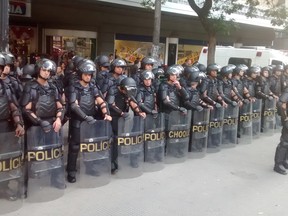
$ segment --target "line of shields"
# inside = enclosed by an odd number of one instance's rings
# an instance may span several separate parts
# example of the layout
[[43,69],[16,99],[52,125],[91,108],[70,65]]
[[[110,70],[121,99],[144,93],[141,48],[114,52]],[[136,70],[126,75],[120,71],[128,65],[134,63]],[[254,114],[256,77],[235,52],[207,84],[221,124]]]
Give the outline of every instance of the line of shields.
[[[226,109],[222,107],[211,110],[207,109],[200,111],[189,112],[185,115],[178,111],[174,111],[169,114],[147,115],[145,120],[131,112],[128,118],[119,118],[118,125],[118,134],[112,139],[112,131],[110,122],[99,120],[94,124],[90,125],[85,122],[81,122],[80,136],[79,179],[76,183],[81,187],[87,188],[103,186],[109,183],[111,178],[111,144],[115,141],[118,154],[118,171],[115,177],[124,178],[131,178],[139,176],[145,171],[149,172],[164,169],[164,163],[179,163],[184,161],[188,158],[203,158],[207,152],[216,152],[225,147],[232,147],[238,144],[252,143],[252,138],[258,138],[262,129],[265,135],[273,134],[276,122],[275,113],[276,100],[266,100],[263,105],[262,100],[258,99],[253,103],[247,103],[241,107],[229,105]],[[52,130],[47,134],[38,126],[32,126],[26,132],[26,162],[24,167],[24,147],[22,139],[15,137],[14,131],[0,133],[0,141],[5,141],[5,145],[0,145],[0,194],[1,214],[19,209],[26,194],[28,202],[42,202],[56,199],[64,195],[65,184],[63,131],[56,133]],[[27,189],[23,187],[27,181]]]
[[1,206],[0,210],[0,214],[5,214],[20,209],[22,206],[24,195],[24,169],[23,164],[24,150],[23,139],[17,138],[14,131],[9,131],[4,133],[0,133],[0,138],[1,142],[0,149],[0,206]]

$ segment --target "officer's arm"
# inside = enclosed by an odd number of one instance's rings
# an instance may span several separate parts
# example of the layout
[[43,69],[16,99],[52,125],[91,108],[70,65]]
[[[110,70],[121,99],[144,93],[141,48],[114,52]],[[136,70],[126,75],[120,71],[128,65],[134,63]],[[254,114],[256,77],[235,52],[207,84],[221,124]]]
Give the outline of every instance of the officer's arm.
[[223,85],[221,84],[218,85],[218,90],[219,94],[226,103],[232,104],[232,100],[229,99],[224,93],[223,89]]
[[255,88],[256,92],[255,93],[259,98],[264,99],[268,99],[269,97],[269,95],[264,94],[262,91],[261,83],[259,82],[257,82]]
[[115,87],[111,87],[108,92],[107,96],[107,100],[108,106],[111,112],[112,111],[116,113],[120,116],[122,116],[123,112],[122,111],[119,107],[116,106],[115,101],[115,97],[116,91]]
[[288,120],[287,113],[287,108],[288,96],[288,92],[286,89],[285,92],[280,96],[277,106],[278,113],[280,114],[282,122],[286,121]]
[[15,126],[19,125],[17,124],[21,125],[22,128],[24,125],[24,124],[21,112],[19,108],[13,103],[10,103],[10,108],[12,115],[12,116]]
[[163,85],[161,85],[160,90],[159,88],[160,99],[163,103],[164,105],[169,107],[170,108],[174,110],[179,110],[180,108],[180,107],[170,101],[169,96],[167,94],[168,89],[167,86]]
[[29,83],[25,85],[25,90],[24,88],[23,94],[20,100],[22,109],[23,110],[23,114],[30,120],[33,125],[40,125],[41,121],[41,120],[32,110],[32,92],[32,88],[30,84],[31,83]]
[[136,98],[137,102],[139,106],[142,111],[148,114],[152,114],[152,109],[151,109],[144,104],[143,99],[144,101],[144,96],[142,91],[140,91],[142,90],[138,91]]
[[98,96],[97,98],[96,96],[95,103],[101,110],[105,118],[105,115],[110,115],[110,112],[108,108],[107,104],[103,99],[102,97]]
[[71,111],[79,117],[82,119],[80,120],[84,120],[88,117],[87,116],[82,110],[78,104],[77,95],[77,94],[76,90],[74,86],[70,86],[68,92],[69,90],[68,100],[70,107]]

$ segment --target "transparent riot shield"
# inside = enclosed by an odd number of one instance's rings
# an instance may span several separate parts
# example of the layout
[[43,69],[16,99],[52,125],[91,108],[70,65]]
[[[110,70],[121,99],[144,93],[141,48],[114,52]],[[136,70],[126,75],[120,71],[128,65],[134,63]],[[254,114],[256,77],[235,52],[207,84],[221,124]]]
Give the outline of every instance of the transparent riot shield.
[[239,144],[251,144],[252,142],[252,105],[249,101],[249,103],[243,103],[243,104],[239,111],[239,126],[238,130]]
[[236,106],[232,106],[230,103],[227,108],[224,111],[223,129],[222,140],[222,146],[220,146],[224,148],[229,147],[235,147],[237,143],[237,133],[238,123],[239,109],[238,105]]
[[143,174],[144,152],[144,124],[143,119],[139,116],[135,116],[133,117],[125,119],[121,117],[118,121],[118,131],[116,139],[117,144],[118,148],[118,159],[117,157],[118,165],[118,171],[116,174],[117,177],[122,178],[131,178],[139,176]]
[[252,103],[252,135],[253,139],[258,138],[260,137],[261,123],[261,117],[262,103],[262,99],[256,99],[254,103]]
[[94,124],[89,124],[85,121],[81,123],[80,132],[80,174],[79,183],[80,187],[86,188],[97,187],[105,185],[110,182],[111,172],[110,152],[111,138],[111,126],[110,122],[103,120],[99,120]]
[[190,134],[191,118],[191,110],[189,110],[186,115],[185,115],[179,111],[172,111],[172,112],[168,114],[167,113],[165,118],[166,130],[166,155],[165,162],[168,163],[176,163],[183,162],[187,159]]
[[21,208],[24,195],[24,187],[23,181],[24,183],[23,166],[23,144],[22,139],[15,137],[15,132],[13,131],[11,132],[6,132],[0,133],[0,142],[1,140],[0,149],[0,207],[1,205],[0,211],[0,215],[15,211]]
[[208,136],[207,153],[211,153],[220,151],[220,146],[222,142],[223,123],[224,117],[224,108],[222,107],[219,108],[215,107],[214,109],[210,111],[209,129]]
[[205,156],[207,148],[208,135],[209,123],[210,109],[204,109],[201,111],[193,111],[192,113],[191,128],[190,133],[189,148],[188,148],[190,153],[188,154],[189,158],[201,158]]
[[44,132],[41,127],[37,126],[31,126],[27,131],[27,153],[28,179],[27,202],[41,202],[50,201],[58,198],[63,196],[65,187],[64,165],[63,158],[63,140],[60,135],[60,132],[56,133],[53,129],[47,133]]
[[160,113],[156,115],[158,116],[148,115],[147,115],[144,121],[144,171],[156,171],[160,170],[164,168],[164,162],[165,140],[165,133],[164,114]]
[[274,98],[271,100],[265,99],[264,103],[264,107],[262,113],[262,125],[263,135],[268,136],[270,136],[274,134],[275,122],[275,115],[276,103],[276,99]]
[[275,133],[283,131],[282,130],[282,126],[283,126],[281,121],[281,117],[278,113],[277,110],[277,106],[275,109],[275,130],[274,131]]

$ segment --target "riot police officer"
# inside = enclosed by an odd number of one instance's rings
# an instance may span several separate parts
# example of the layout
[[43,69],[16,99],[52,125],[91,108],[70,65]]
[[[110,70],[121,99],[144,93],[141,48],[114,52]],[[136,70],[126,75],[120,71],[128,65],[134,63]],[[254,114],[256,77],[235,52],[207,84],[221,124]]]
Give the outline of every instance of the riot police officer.
[[[67,177],[68,182],[72,183],[76,182],[76,169],[77,159],[80,147],[80,125],[82,121],[86,121],[88,124],[92,124],[96,122],[96,117],[98,113],[98,109],[102,111],[104,121],[105,120],[111,121],[112,119],[109,113],[108,107],[106,107],[106,104],[101,96],[100,97],[99,91],[92,81],[92,77],[96,70],[95,64],[91,61],[83,61],[83,63],[77,66],[78,81],[73,83],[69,88],[68,93],[68,101],[71,112],[70,127],[70,136],[68,156],[67,171],[68,174]],[[86,174],[92,175],[96,176],[99,175],[97,169],[93,169],[93,165],[86,169]]]
[[288,118],[287,113],[288,93],[288,88],[286,88],[279,98],[277,109],[281,116],[282,126],[283,124],[280,140],[280,142],[277,147],[276,150],[274,161],[275,163],[274,167],[274,171],[280,174],[286,175],[287,174],[286,169],[288,169],[288,163],[287,159],[288,155]]
[[110,61],[108,56],[104,55],[101,55],[97,57],[94,62],[95,62],[97,71],[96,78],[96,82],[98,85],[102,93],[104,98],[106,97],[109,87],[110,85],[111,87],[111,82],[109,85],[109,81],[108,77],[110,68]]
[[270,89],[273,94],[279,97],[281,94],[281,76],[284,69],[283,65],[276,65],[273,69],[273,74],[268,78],[270,86]]
[[[61,121],[62,121],[64,114],[64,109],[62,104],[61,97],[58,91],[56,86],[51,82],[50,77],[51,72],[54,66],[53,61],[46,59],[38,61],[37,78],[26,84],[23,94],[21,98],[21,104],[23,111],[27,121],[28,128],[27,133],[27,137],[29,130],[34,128],[30,126],[36,126],[41,127],[44,132],[48,134],[52,131],[59,134],[62,125]],[[65,184],[64,179],[62,179],[63,174],[61,169],[52,170],[51,177],[51,185],[58,188],[65,189]],[[35,146],[37,147],[38,143],[29,143],[27,140],[27,149],[33,151]],[[38,170],[32,173],[32,165],[30,168],[31,177],[37,177]],[[46,140],[45,139],[43,145],[45,146],[53,144]],[[28,136],[33,137],[39,137],[39,134],[31,134]],[[39,146],[42,148],[44,146]],[[40,161],[35,161],[36,163]]]
[[14,77],[14,66],[15,56],[10,53],[1,53],[4,55],[5,59],[5,66],[1,75],[1,79],[8,85],[9,85],[11,89],[15,95],[18,101],[23,91],[23,87],[19,80],[18,79]]
[[[125,65],[121,62],[118,63],[114,62],[115,72],[113,73],[117,73],[117,84],[116,88],[110,88],[107,96],[107,100],[112,118],[112,129],[115,137],[118,133],[118,121],[121,116],[125,119],[131,116],[130,111],[129,113],[130,108],[138,115],[144,118],[146,117],[145,112],[142,112],[137,103],[136,98],[137,89],[137,85],[134,79],[129,77],[120,76],[122,70],[119,70]],[[112,145],[111,169],[112,174],[116,173],[118,169],[118,164],[117,160],[118,154],[118,144],[116,140]],[[131,157],[130,165],[135,168],[139,167],[138,166],[137,155],[135,157]],[[115,66],[118,64],[120,66]],[[113,66],[113,61],[112,64]]]
[[[16,158],[12,158],[11,159],[11,155],[16,156],[12,153],[17,151],[21,152],[24,150],[13,141],[15,141],[14,137],[20,137],[24,135],[24,125],[20,109],[18,103],[14,94],[9,85],[6,84],[2,78],[3,71],[6,64],[4,56],[0,52],[0,134],[2,142],[0,146],[0,154],[1,160],[6,161],[12,161]],[[9,200],[13,201],[19,198],[20,188],[20,183],[18,178],[18,186],[13,188],[8,184],[12,181],[14,175],[16,179],[17,173],[12,173],[17,168],[9,166],[7,170],[2,169],[0,172],[0,199],[3,196]],[[16,155],[21,159],[22,155]],[[20,168],[22,161],[19,161]],[[9,158],[6,156],[9,155]]]
[[[145,123],[145,130],[148,129],[154,128],[155,130],[156,125],[152,125],[155,123],[154,119],[158,117],[158,108],[156,99],[157,99],[156,93],[155,89],[153,85],[154,75],[152,72],[153,71],[145,70],[141,73],[141,83],[140,83],[136,99],[139,105],[140,109],[148,115],[148,117],[153,117],[148,119]],[[146,145],[145,146],[145,161],[148,162],[152,162],[152,163],[163,159],[159,156],[161,152],[158,151],[162,149],[156,148],[148,149]]]
[[150,72],[153,68],[155,62],[156,64],[156,60],[154,58],[147,56],[149,57],[144,57],[141,61],[141,66],[137,72],[133,74],[131,74],[131,77],[136,81],[137,85],[139,85],[141,81],[141,73],[145,70],[149,70]]

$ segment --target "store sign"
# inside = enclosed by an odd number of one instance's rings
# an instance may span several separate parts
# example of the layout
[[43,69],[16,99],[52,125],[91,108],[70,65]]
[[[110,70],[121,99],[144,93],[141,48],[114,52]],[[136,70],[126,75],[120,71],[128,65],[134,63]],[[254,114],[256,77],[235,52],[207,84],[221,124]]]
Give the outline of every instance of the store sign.
[[20,1],[9,1],[9,14],[13,16],[32,17],[31,16],[31,3]]

